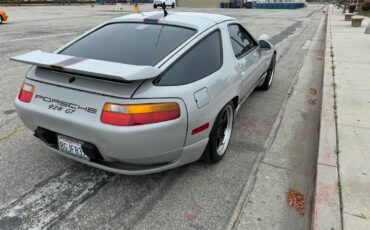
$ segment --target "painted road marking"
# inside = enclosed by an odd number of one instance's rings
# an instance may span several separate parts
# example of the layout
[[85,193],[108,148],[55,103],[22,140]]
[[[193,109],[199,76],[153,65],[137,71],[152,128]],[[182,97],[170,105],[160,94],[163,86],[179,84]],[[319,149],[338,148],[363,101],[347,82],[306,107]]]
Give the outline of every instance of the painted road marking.
[[311,40],[306,40],[306,41],[302,47],[302,49],[306,49],[305,50],[309,49],[309,48],[311,44]]
[[74,35],[77,33],[63,33],[59,34],[45,35],[42,36],[30,37],[16,39],[8,40],[0,40],[0,43],[17,42],[18,41],[33,40],[42,39],[55,37],[64,36]]
[[60,174],[39,185],[36,185],[34,189],[8,206],[0,210],[0,229],[42,229],[52,224],[62,217],[66,215],[78,205],[82,203],[88,198],[93,195],[115,175],[90,167],[76,164],[66,170]]

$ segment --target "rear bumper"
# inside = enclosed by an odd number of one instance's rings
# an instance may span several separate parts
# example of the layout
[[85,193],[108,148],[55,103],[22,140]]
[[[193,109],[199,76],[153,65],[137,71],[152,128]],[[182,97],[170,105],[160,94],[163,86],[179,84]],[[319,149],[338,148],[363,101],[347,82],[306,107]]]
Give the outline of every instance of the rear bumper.
[[123,162],[113,161],[105,161],[102,157],[99,151],[93,144],[89,143],[84,143],[82,148],[85,154],[91,158],[88,160],[73,156],[74,155],[67,154],[58,150],[57,139],[57,133],[52,131],[41,128],[37,128],[34,135],[44,142],[50,150],[58,154],[77,161],[106,171],[128,175],[140,175],[160,172],[166,170],[177,167],[198,160],[202,154],[208,142],[208,138],[197,143],[188,146],[181,149],[180,157],[174,161],[165,163],[148,165],[142,165],[128,164]]
[[121,174],[126,175],[142,175],[156,173],[164,171],[178,167],[198,160],[201,156],[208,142],[208,138],[192,145],[182,148],[180,152],[180,157],[174,161],[163,164],[153,165],[143,165],[121,164],[117,163],[117,164],[113,166],[108,164],[100,163],[89,161],[84,160],[80,158],[61,152],[58,150],[49,146],[47,148],[58,154],[87,165],[101,169],[109,172]]
[[[181,114],[179,119],[169,121],[146,125],[126,127],[103,124],[100,120],[101,109],[105,102],[121,103],[122,104],[134,102],[129,99],[121,99],[98,95],[27,80],[26,82],[35,85],[35,93],[30,103],[25,103],[15,99],[15,105],[16,111],[23,122],[28,128],[34,131],[39,128],[43,128],[51,131],[55,133],[65,135],[95,145],[104,160],[98,162],[88,161],[69,155],[59,152],[56,146],[50,148],[54,151],[67,157],[86,164],[105,170],[117,173],[135,175],[158,172],[182,165],[199,159],[206,145],[208,140],[203,140],[190,146],[184,146],[187,130],[187,112],[184,102],[179,99],[145,99],[135,100],[136,103],[169,102],[175,102],[179,103]],[[90,114],[83,111],[77,111],[72,114],[66,114],[63,112],[48,109],[50,103],[34,98],[40,94],[49,97],[98,109],[96,114]]]

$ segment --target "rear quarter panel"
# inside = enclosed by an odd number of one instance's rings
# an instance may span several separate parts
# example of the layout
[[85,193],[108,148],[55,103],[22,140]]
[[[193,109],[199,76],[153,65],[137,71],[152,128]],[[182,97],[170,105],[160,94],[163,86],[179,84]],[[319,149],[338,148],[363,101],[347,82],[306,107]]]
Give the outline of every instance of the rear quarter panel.
[[[185,103],[188,115],[188,122],[187,137],[185,142],[185,146],[190,145],[208,138],[210,132],[214,122],[219,112],[227,103],[240,94],[241,80],[235,65],[235,61],[232,57],[233,53],[231,46],[227,39],[229,39],[228,34],[224,27],[222,25],[218,27],[220,29],[222,38],[223,60],[223,66],[216,72],[200,80],[189,84],[178,86],[154,86],[152,81],[146,81],[138,90],[134,95],[134,98],[160,98],[173,97],[182,99]],[[193,94],[203,88],[207,88],[210,99],[208,104],[201,108],[198,108]],[[191,134],[192,130],[206,123],[209,123],[209,129],[194,135]],[[214,31],[217,27],[213,27],[202,36],[195,40],[186,47],[186,50],[194,45],[198,41],[205,36]],[[172,58],[171,63],[178,58],[182,54],[178,54]]]

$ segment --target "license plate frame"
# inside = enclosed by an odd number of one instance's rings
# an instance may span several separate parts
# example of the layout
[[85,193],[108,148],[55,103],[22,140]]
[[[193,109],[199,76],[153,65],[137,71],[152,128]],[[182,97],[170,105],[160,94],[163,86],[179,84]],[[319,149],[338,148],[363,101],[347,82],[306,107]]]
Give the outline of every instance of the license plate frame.
[[80,158],[85,160],[89,160],[89,157],[83,152],[82,145],[84,142],[73,138],[67,137],[63,135],[57,135],[58,150],[64,153]]

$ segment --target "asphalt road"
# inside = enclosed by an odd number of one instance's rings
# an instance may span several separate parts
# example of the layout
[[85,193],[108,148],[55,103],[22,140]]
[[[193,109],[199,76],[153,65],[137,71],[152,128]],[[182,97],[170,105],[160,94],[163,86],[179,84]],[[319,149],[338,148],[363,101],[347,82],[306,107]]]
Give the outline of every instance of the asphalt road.
[[[217,165],[208,165],[197,162],[180,168],[157,174],[145,176],[126,176],[112,174],[80,164],[56,155],[49,151],[24,127],[14,111],[13,102],[28,66],[9,61],[9,57],[39,49],[46,51],[52,51],[86,30],[102,22],[130,12],[126,7],[125,12],[116,13],[113,6],[97,6],[93,8],[89,6],[41,7],[4,7],[10,17],[10,22],[0,26],[0,184],[0,229],[38,229],[42,228],[63,229],[223,229],[227,226],[246,183],[253,175],[251,171],[260,153],[265,151],[265,144],[293,79],[299,69],[307,50],[295,44],[302,43],[313,35],[301,33],[309,26],[313,31],[322,15],[319,5],[313,5],[299,10],[280,10],[202,9],[197,11],[221,13],[236,17],[256,37],[264,33],[271,35],[278,46],[279,59],[276,71],[276,79],[271,89],[267,92],[254,92],[245,103],[237,115],[234,132],[226,157]],[[142,9],[151,10],[151,5],[145,5]],[[193,10],[186,7],[180,10]]]

